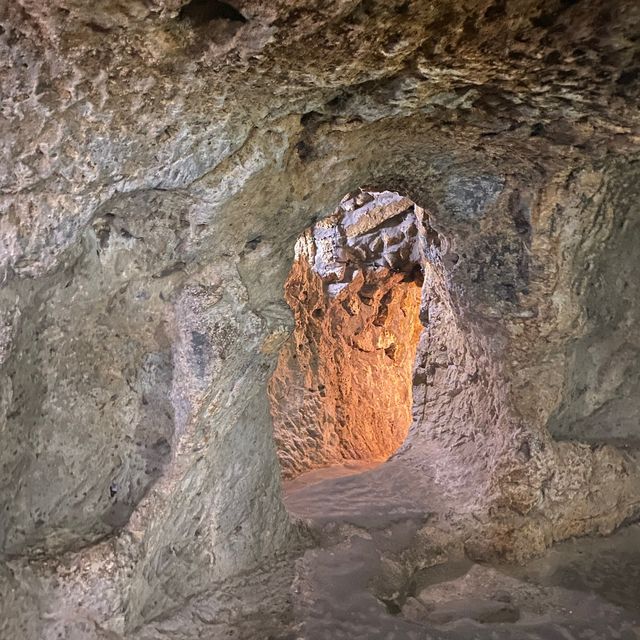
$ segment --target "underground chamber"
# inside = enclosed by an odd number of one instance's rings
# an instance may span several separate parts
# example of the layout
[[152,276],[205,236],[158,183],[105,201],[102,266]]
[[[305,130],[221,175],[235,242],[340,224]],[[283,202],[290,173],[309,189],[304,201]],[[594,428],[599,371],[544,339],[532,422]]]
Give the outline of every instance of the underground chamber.
[[634,638],[638,632],[638,579],[640,336],[638,41],[640,14],[634,0],[470,0],[462,7],[444,0],[336,2],[229,0],[36,1],[0,2],[0,637],[18,640],[108,640],[458,638]]

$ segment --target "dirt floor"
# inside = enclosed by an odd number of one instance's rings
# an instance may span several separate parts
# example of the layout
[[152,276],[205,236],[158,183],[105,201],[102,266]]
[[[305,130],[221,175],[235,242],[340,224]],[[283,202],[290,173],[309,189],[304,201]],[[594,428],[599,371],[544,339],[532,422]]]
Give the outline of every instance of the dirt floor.
[[584,538],[556,545],[543,557],[522,566],[489,566],[471,561],[465,555],[458,529],[447,513],[447,505],[438,501],[428,479],[416,483],[403,466],[393,461],[381,465],[357,463],[315,471],[284,484],[289,512],[305,521],[317,543],[298,562],[294,598],[294,612],[297,628],[293,636],[316,640],[365,639],[540,640],[634,640],[640,637],[640,524],[629,525],[607,538]]

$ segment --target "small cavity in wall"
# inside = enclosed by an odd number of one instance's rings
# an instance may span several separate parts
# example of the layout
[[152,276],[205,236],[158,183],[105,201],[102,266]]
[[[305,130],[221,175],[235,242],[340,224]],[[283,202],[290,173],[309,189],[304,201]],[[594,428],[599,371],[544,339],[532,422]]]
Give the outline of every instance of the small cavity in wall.
[[359,192],[345,196],[334,213],[306,230],[296,243],[294,262],[285,285],[285,297],[295,316],[295,331],[282,350],[269,389],[276,442],[284,477],[292,477],[311,469],[353,461],[383,461],[393,454],[404,441],[411,422],[412,390],[412,372],[421,325],[419,316],[422,264],[416,207],[412,201],[394,192]]

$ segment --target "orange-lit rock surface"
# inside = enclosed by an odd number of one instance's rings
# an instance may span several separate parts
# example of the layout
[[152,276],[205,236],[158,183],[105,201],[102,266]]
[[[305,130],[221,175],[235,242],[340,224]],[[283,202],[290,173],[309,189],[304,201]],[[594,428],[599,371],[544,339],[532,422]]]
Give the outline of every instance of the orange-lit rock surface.
[[294,333],[283,348],[269,388],[276,443],[284,475],[289,478],[309,469],[350,460],[382,460],[387,458],[404,442],[411,420],[413,363],[422,326],[419,319],[421,271],[421,248],[418,238],[418,221],[414,202],[393,192],[360,192],[345,196],[333,215],[311,226],[297,241],[295,261],[285,285],[285,298],[295,316]]
[[295,314],[296,322],[295,332],[282,351],[270,385],[275,433],[280,459],[285,475],[294,475],[301,471],[347,459],[385,459],[398,448],[406,436],[411,420],[411,377],[417,341],[421,327],[418,317],[421,289],[413,282],[405,282],[405,276],[385,269],[360,274],[333,299],[327,292],[322,278],[313,271],[306,260],[300,258],[294,264],[286,286],[286,297]]
[[402,444],[411,423],[412,373],[418,339],[422,328],[419,317],[422,255],[418,231],[418,212],[410,199],[388,191],[374,193],[360,192],[345,196],[333,215],[308,228],[296,243],[296,258],[285,286],[285,298],[295,316],[294,333],[282,350],[269,389],[278,455],[285,477],[292,477],[303,471],[348,460],[385,460]]

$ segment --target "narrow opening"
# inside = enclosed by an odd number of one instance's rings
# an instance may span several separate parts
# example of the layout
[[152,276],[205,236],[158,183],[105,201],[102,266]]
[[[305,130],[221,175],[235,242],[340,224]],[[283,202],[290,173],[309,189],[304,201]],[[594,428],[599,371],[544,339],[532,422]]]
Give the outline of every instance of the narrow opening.
[[421,212],[411,200],[393,192],[360,191],[346,195],[333,214],[309,227],[296,241],[294,261],[285,286],[285,297],[295,316],[295,331],[282,349],[269,389],[276,444],[284,478],[290,479],[310,470],[336,465],[356,467],[385,460],[398,449],[406,437],[412,418],[412,371],[421,327],[419,312],[422,275],[421,249],[418,230]]
[[234,7],[229,3],[218,0],[193,0],[182,7],[179,13],[179,20],[186,20],[197,26],[206,24],[216,20],[224,20],[236,22],[246,23],[247,19]]

